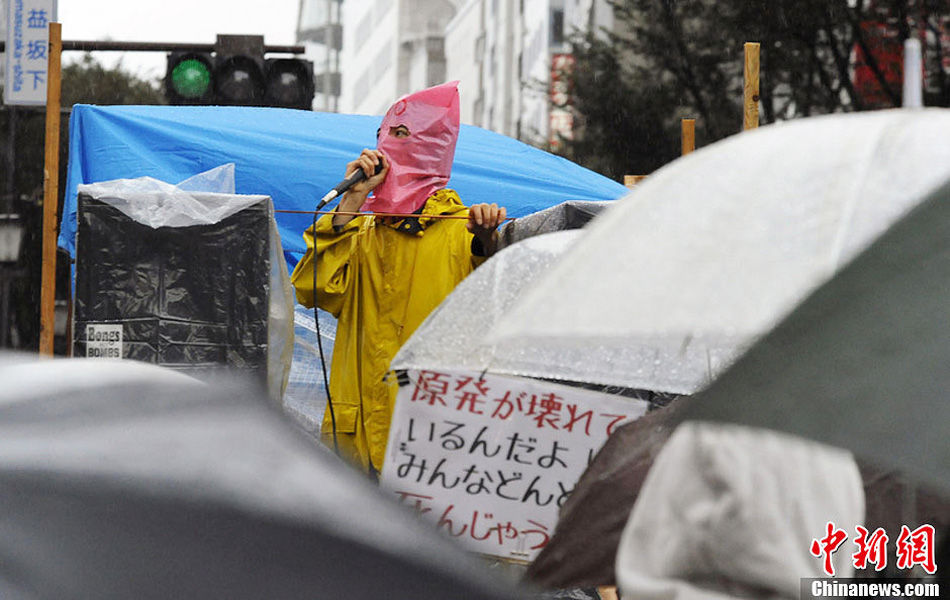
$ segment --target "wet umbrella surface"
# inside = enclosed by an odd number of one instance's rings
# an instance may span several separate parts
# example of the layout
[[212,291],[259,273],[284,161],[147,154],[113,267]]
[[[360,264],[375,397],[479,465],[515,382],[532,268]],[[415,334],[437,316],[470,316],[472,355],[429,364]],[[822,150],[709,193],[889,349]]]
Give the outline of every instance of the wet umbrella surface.
[[513,590],[489,576],[470,557],[382,495],[326,451],[316,447],[251,392],[234,385],[209,386],[173,372],[141,363],[69,359],[37,362],[4,355],[0,369],[0,505],[0,597],[7,599],[111,598],[513,598]]
[[516,375],[579,381],[682,394],[699,391],[800,302],[950,176],[950,109],[923,109],[822,116],[771,125],[736,135],[675,161],[656,172],[587,225],[584,236],[550,271],[538,278],[484,338],[498,348],[485,368]]

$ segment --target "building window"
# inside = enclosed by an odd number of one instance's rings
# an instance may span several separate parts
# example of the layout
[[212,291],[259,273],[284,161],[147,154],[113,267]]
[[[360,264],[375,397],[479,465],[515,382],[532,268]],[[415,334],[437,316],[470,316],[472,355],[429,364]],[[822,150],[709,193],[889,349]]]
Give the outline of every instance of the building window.
[[563,44],[565,40],[564,31],[564,9],[555,9],[551,11],[551,35],[550,37],[552,46]]

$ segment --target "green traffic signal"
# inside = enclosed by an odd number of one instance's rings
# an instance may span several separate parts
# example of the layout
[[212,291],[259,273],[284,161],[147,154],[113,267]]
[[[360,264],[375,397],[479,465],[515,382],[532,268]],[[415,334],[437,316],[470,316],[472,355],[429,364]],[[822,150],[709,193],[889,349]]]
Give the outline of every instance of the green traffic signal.
[[217,49],[214,53],[198,51],[179,51],[168,53],[164,87],[166,97],[170,105],[218,105],[267,106],[311,110],[314,96],[313,62],[297,58],[263,58],[259,52],[232,49],[227,51]]
[[198,99],[205,95],[210,87],[211,79],[211,74],[207,64],[194,58],[182,61],[175,66],[171,74],[171,80],[175,92],[185,99]]

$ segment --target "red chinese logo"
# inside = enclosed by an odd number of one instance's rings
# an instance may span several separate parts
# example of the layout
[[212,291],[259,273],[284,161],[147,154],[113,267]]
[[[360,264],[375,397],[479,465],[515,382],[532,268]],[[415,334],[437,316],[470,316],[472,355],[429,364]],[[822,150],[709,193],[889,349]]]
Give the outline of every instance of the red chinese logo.
[[831,558],[832,554],[848,539],[847,533],[843,530],[835,528],[833,522],[828,522],[826,526],[827,534],[823,539],[813,539],[810,550],[812,555],[816,557],[823,557],[824,561],[823,569],[828,576],[835,576],[834,567]]
[[[926,523],[913,530],[905,525],[902,526],[900,535],[896,541],[897,569],[911,569],[918,565],[932,576],[936,571],[934,552],[935,527]],[[883,528],[878,528],[872,532],[861,526],[855,526],[857,534],[852,541],[858,549],[852,554],[852,563],[855,569],[866,569],[872,564],[877,572],[884,570],[888,562],[887,545],[890,539]],[[835,576],[832,556],[848,537],[844,530],[836,528],[832,522],[826,524],[826,536],[812,540],[810,551],[813,556],[823,559],[823,570],[829,576]]]
[[905,524],[901,528],[901,533],[897,540],[897,567],[901,569],[910,569],[917,565],[921,565],[928,574],[934,574],[936,570],[934,559],[934,545],[935,527],[925,524],[912,531]]

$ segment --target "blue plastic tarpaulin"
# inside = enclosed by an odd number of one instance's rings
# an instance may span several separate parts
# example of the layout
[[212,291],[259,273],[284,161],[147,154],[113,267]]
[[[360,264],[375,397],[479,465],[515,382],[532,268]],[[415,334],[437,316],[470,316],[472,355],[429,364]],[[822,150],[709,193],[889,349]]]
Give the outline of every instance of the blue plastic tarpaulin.
[[[375,147],[375,136],[382,117],[249,107],[150,106],[74,106],[70,122],[69,159],[65,202],[58,244],[72,254],[75,248],[77,185],[148,176],[173,184],[225,163],[235,163],[235,191],[240,194],[265,194],[271,196],[276,210],[312,211],[319,199],[342,178],[345,165],[364,148]],[[624,186],[567,160],[499,134],[476,127],[462,125],[449,187],[458,191],[465,205],[491,201],[506,207],[510,216],[522,216],[571,200],[613,200],[627,193]],[[284,250],[291,269],[305,250],[301,233],[313,222],[310,214],[277,213],[276,218]]]

